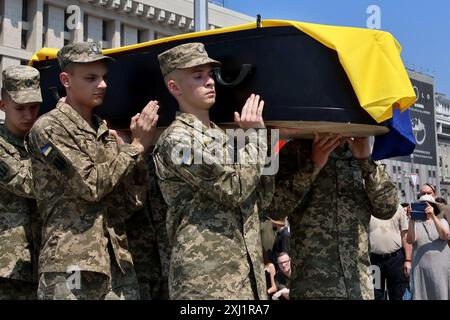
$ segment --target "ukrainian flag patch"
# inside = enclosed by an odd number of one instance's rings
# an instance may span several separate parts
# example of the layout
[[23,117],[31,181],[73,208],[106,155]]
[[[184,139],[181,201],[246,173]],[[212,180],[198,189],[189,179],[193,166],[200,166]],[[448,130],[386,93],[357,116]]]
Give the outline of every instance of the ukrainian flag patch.
[[41,148],[41,153],[46,157],[48,156],[53,149],[51,145],[47,143],[44,147]]

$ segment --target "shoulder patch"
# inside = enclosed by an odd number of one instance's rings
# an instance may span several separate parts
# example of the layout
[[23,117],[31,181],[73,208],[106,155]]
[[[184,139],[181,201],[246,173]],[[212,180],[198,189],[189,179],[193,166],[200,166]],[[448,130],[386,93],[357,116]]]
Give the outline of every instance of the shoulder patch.
[[9,165],[5,162],[0,160],[0,180],[3,181],[7,181],[10,177],[11,171]]
[[67,159],[64,156],[51,142],[47,142],[41,149],[41,153],[48,162],[53,164],[58,170],[63,172],[67,169],[68,165]]

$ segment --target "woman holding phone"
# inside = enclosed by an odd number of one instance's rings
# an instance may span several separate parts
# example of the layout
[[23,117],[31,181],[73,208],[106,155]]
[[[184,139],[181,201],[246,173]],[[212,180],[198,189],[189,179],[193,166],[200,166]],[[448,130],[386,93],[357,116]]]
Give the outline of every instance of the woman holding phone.
[[409,227],[406,241],[413,245],[413,257],[411,273],[412,284],[412,295],[414,300],[449,300],[450,296],[450,250],[447,245],[447,241],[449,234],[449,226],[446,220],[437,218],[438,210],[434,197],[429,194],[424,194],[418,201],[426,204],[425,209],[425,220],[416,220],[420,215],[410,215]]

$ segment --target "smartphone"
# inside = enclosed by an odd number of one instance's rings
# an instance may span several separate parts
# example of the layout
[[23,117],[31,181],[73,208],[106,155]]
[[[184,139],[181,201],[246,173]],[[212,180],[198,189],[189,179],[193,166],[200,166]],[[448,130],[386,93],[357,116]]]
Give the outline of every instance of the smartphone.
[[419,220],[424,221],[427,219],[427,215],[425,212],[425,208],[427,207],[428,203],[426,202],[421,202],[417,203],[412,203],[411,206],[411,219],[414,220]]

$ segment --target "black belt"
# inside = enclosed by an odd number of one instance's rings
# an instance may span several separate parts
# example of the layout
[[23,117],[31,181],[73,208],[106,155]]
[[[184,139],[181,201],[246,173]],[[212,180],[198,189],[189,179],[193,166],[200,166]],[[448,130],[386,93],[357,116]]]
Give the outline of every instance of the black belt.
[[396,256],[400,253],[401,253],[402,249],[401,247],[399,250],[398,248],[398,250],[391,253],[385,254],[381,254],[371,253],[371,255],[375,256],[373,257],[377,257],[379,258],[384,259]]

